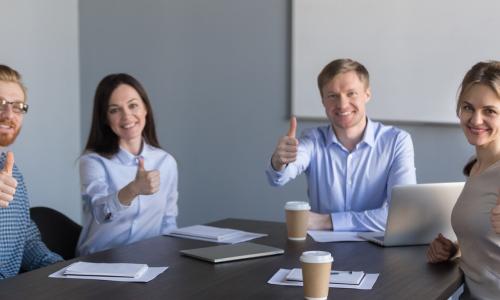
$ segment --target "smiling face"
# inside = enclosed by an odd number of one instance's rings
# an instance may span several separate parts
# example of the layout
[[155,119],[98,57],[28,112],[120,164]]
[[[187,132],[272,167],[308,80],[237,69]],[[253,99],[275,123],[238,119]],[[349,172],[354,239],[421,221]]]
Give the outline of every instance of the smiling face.
[[132,147],[136,147],[142,143],[142,133],[146,123],[146,119],[147,111],[144,103],[140,96],[134,88],[126,84],[121,84],[113,91],[109,100],[107,115],[108,123],[113,132],[119,137],[119,142],[120,146],[130,151]]
[[480,148],[487,147],[494,144],[500,144],[500,97],[489,87],[482,84],[475,84],[466,91],[460,103],[459,111],[460,125],[467,139],[470,144]]
[[350,130],[363,131],[366,124],[366,104],[369,100],[371,95],[369,87],[361,80],[355,71],[348,71],[350,72],[340,73],[334,77],[322,87],[322,101],[326,114],[337,134],[340,129],[344,131]]
[[[13,143],[18,135],[20,131],[22,125],[24,114],[14,112],[11,104],[7,104],[4,109],[0,110],[0,146],[5,147]],[[0,81],[0,100],[5,100],[9,102],[20,102],[24,103],[25,99],[25,96],[23,91],[19,84],[14,82]]]

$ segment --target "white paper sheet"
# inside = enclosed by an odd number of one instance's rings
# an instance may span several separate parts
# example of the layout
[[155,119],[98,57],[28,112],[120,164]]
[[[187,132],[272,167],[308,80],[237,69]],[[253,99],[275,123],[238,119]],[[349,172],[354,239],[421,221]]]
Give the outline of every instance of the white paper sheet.
[[235,229],[221,228],[203,225],[195,225],[175,230],[167,235],[170,236],[191,239],[207,241],[211,242],[229,244],[234,244],[251,240],[265,236],[268,234],[255,233],[238,230]]
[[230,239],[234,236],[239,234],[239,230],[209,226],[205,225],[193,225],[185,227],[176,229],[171,232],[172,234],[182,236],[204,238],[209,239],[220,242],[225,240]]
[[355,241],[367,241],[358,236],[358,232],[347,232],[325,231],[321,231],[312,230],[308,231],[308,233],[313,239],[314,241],[319,242],[332,242]]
[[[366,274],[362,271],[348,271],[332,270],[330,277],[330,283],[344,284],[359,285],[363,279]],[[303,281],[303,276],[301,268],[295,268],[290,271],[286,277],[287,281]]]
[[[336,288],[356,289],[365,290],[371,290],[373,287],[379,275],[378,272],[374,274],[366,274],[365,276],[359,285],[341,284],[334,284],[330,283],[329,287]],[[291,270],[287,269],[279,269],[272,277],[268,282],[268,284],[280,285],[289,286],[303,286],[303,282],[297,281],[290,281],[286,280],[286,276],[288,275]]]
[[122,263],[102,263],[80,262],[76,262],[66,267],[64,275],[85,276],[95,276],[102,277],[106,276],[113,277],[119,277],[138,278],[142,276],[148,269],[148,265],[144,264]]
[[165,271],[169,267],[149,267],[147,271],[141,276],[137,278],[116,277],[104,276],[106,277],[100,276],[84,276],[68,275],[64,275],[64,271],[65,271],[67,267],[65,267],[49,275],[49,278],[60,278],[81,279],[104,280],[109,281],[132,282],[140,282],[144,283],[148,282],[152,280]]

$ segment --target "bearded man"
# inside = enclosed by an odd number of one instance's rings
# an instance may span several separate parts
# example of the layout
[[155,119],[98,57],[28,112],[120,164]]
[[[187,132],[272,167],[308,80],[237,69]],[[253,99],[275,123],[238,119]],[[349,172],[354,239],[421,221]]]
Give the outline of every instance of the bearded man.
[[48,265],[63,260],[59,255],[50,251],[41,240],[39,231],[29,214],[29,202],[26,187],[21,173],[14,162],[14,153],[5,151],[7,146],[12,145],[20,131],[24,117],[28,110],[26,102],[26,89],[21,80],[21,76],[16,70],[4,65],[0,65],[0,146],[2,153],[0,157],[0,166],[3,166],[0,172],[0,279],[11,277],[17,275],[21,269],[27,271]]

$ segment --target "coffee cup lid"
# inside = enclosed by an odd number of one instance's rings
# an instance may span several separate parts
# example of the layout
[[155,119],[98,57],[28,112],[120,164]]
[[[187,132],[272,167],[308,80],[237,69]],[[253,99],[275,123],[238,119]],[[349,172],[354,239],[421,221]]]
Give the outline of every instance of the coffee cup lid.
[[310,210],[310,206],[308,202],[296,201],[290,201],[285,204],[285,209],[288,210]]
[[305,251],[307,252],[303,252],[300,258],[300,261],[307,263],[326,263],[333,262],[333,258],[330,252],[322,251]]

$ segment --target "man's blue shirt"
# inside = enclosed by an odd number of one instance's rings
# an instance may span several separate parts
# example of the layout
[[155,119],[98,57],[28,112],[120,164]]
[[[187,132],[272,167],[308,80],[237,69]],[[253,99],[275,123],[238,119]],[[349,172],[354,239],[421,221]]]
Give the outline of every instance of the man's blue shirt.
[[407,132],[392,126],[386,126],[378,122],[374,122],[368,119],[364,134],[362,139],[351,152],[342,145],[334,133],[331,126],[327,126],[306,130],[299,139],[298,153],[296,161],[287,165],[285,169],[279,172],[275,171],[269,163],[266,173],[270,184],[274,186],[282,186],[302,173],[306,173],[308,185],[308,195],[312,211],[319,213],[329,213],[332,217],[332,223],[335,231],[385,231],[391,188],[396,185],[416,183],[413,144],[410,136]]

